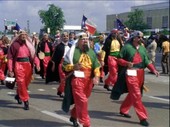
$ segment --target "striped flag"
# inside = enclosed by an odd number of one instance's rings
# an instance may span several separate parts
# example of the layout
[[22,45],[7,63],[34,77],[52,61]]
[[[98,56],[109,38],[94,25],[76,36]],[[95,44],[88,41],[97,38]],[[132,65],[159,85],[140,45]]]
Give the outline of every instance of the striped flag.
[[87,31],[92,35],[95,33],[96,29],[97,26],[91,21],[88,19],[86,19],[88,18],[83,15],[83,16],[82,20],[81,25],[82,30],[83,28],[87,28]]

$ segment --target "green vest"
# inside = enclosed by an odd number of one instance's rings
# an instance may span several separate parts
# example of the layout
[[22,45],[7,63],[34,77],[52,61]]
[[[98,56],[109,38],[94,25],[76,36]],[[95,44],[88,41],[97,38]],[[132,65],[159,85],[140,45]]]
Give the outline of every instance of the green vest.
[[149,63],[150,65],[150,61],[145,47],[141,45],[140,44],[138,51],[131,43],[127,43],[129,44],[124,45],[124,48],[123,46],[119,54],[118,58],[121,58],[127,61],[133,62],[133,58],[135,54],[135,53],[139,52],[140,55],[142,59],[142,62],[136,65],[134,65],[134,67],[139,68],[146,68]]

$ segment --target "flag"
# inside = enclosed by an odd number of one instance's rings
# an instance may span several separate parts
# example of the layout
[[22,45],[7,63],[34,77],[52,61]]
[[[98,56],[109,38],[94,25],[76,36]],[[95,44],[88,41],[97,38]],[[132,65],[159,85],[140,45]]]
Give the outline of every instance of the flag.
[[14,30],[20,31],[21,28],[20,27],[17,22],[14,28]]
[[87,28],[87,31],[92,35],[95,33],[96,29],[96,25],[88,19],[86,19],[88,18],[83,15],[83,16],[82,20],[81,25],[82,30],[83,28]]
[[120,30],[124,30],[125,27],[126,29],[126,26],[122,23],[120,19],[117,18],[116,20],[117,24],[117,29]]
[[4,23],[5,25],[5,30],[10,30],[16,26],[16,22],[12,21],[8,21],[8,19],[6,22],[6,19]]

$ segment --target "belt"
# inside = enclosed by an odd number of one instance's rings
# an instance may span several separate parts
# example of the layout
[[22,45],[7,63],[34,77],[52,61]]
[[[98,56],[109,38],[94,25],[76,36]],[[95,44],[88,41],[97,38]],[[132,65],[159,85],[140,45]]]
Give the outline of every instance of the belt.
[[29,62],[29,60],[30,62],[29,57],[24,57],[20,58],[17,58],[16,61],[21,62]]
[[45,52],[45,54],[44,52],[45,56],[50,56],[50,52]]

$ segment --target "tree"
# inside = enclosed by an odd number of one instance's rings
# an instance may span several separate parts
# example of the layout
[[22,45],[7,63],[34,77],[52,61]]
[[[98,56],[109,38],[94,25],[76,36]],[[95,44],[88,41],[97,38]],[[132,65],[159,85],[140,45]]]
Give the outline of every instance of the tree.
[[129,29],[136,30],[145,31],[143,30],[147,28],[147,24],[143,21],[143,11],[138,9],[134,9],[136,10],[134,12],[130,12],[128,16],[128,20],[125,22],[126,26],[128,26]]
[[49,8],[46,12],[46,10],[39,10],[38,13],[40,17],[42,24],[44,24],[44,28],[47,32],[47,28],[50,28],[50,33],[53,37],[56,33],[56,30],[61,30],[63,27],[65,22],[66,22],[64,18],[64,15],[62,9],[58,7],[53,4],[49,4],[49,6],[48,4]]

